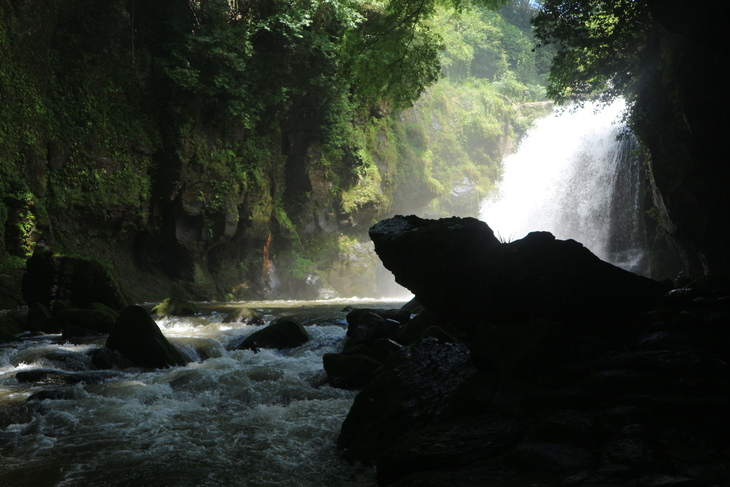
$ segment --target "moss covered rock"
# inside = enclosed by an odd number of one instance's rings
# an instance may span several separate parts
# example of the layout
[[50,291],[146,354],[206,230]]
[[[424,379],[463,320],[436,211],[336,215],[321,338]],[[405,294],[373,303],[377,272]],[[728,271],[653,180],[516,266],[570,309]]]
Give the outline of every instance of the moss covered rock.
[[193,302],[188,300],[172,298],[167,298],[152,309],[152,313],[163,317],[166,316],[189,316],[197,313],[198,311],[197,305]]

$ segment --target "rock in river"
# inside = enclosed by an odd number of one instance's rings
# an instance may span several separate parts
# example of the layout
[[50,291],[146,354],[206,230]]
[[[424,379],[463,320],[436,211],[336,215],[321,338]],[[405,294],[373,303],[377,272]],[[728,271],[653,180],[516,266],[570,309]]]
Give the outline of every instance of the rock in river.
[[185,365],[187,361],[180,352],[164,336],[156,323],[145,309],[137,305],[125,308],[117,320],[106,342],[106,347],[120,352],[137,366],[153,368],[162,368],[179,365]]
[[560,319],[579,319],[587,316],[616,315],[652,304],[668,290],[660,283],[629,272],[602,261],[581,244],[572,240],[558,240],[549,232],[532,232],[523,239],[501,244],[487,224],[477,219],[455,217],[437,220],[428,220],[413,216],[397,216],[380,222],[370,229],[369,234],[383,263],[395,276],[397,282],[412,291],[420,303],[443,317],[450,316],[462,322],[466,327],[485,322],[509,322],[537,318]]

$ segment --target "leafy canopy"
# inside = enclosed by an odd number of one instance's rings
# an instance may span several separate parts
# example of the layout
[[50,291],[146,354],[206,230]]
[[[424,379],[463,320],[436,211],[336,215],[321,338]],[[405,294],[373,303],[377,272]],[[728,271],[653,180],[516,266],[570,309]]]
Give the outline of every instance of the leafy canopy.
[[631,97],[632,89],[637,83],[643,53],[649,33],[650,17],[646,0],[544,0],[541,5],[539,13],[532,21],[536,36],[545,44],[554,44],[558,47],[549,78],[548,95],[559,102],[580,101],[591,98],[607,102],[618,96]]
[[[408,106],[417,99],[426,87],[437,80],[440,74],[439,53],[443,46],[442,39],[425,23],[442,4],[459,10],[467,4],[467,0],[254,0],[246,2],[235,0],[190,1],[186,3],[187,11],[178,16],[173,28],[177,33],[167,52],[157,60],[167,75],[176,93],[176,103],[195,109],[212,118],[226,118],[251,128],[264,118],[296,109],[324,113],[341,110],[344,96],[357,106],[370,106],[384,102],[396,107]],[[497,8],[509,0],[469,0],[469,4]]]

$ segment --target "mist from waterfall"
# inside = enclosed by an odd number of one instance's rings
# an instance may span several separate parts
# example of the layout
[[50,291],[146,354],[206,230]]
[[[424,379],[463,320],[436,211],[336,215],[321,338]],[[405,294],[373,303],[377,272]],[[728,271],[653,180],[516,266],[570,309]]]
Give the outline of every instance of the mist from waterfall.
[[481,202],[480,218],[488,223],[498,237],[505,241],[516,240],[533,231],[549,231],[560,239],[573,239],[579,241],[602,259],[636,273],[647,274],[642,206],[644,185],[644,174],[635,139],[620,120],[626,105],[621,99],[608,106],[599,110],[596,105],[586,104],[583,108],[559,112],[537,121],[522,141],[516,152],[503,160],[503,176],[497,187],[497,193]]

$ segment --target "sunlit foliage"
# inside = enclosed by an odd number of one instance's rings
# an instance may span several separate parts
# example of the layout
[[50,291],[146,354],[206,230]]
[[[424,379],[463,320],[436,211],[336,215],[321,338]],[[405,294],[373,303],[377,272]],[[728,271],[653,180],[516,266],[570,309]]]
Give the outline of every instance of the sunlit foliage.
[[536,34],[545,44],[554,44],[559,47],[550,75],[549,96],[557,101],[582,100],[591,97],[609,101],[617,96],[630,94],[640,72],[640,64],[650,25],[650,18],[646,0],[548,0],[541,2],[540,11],[533,22]]

